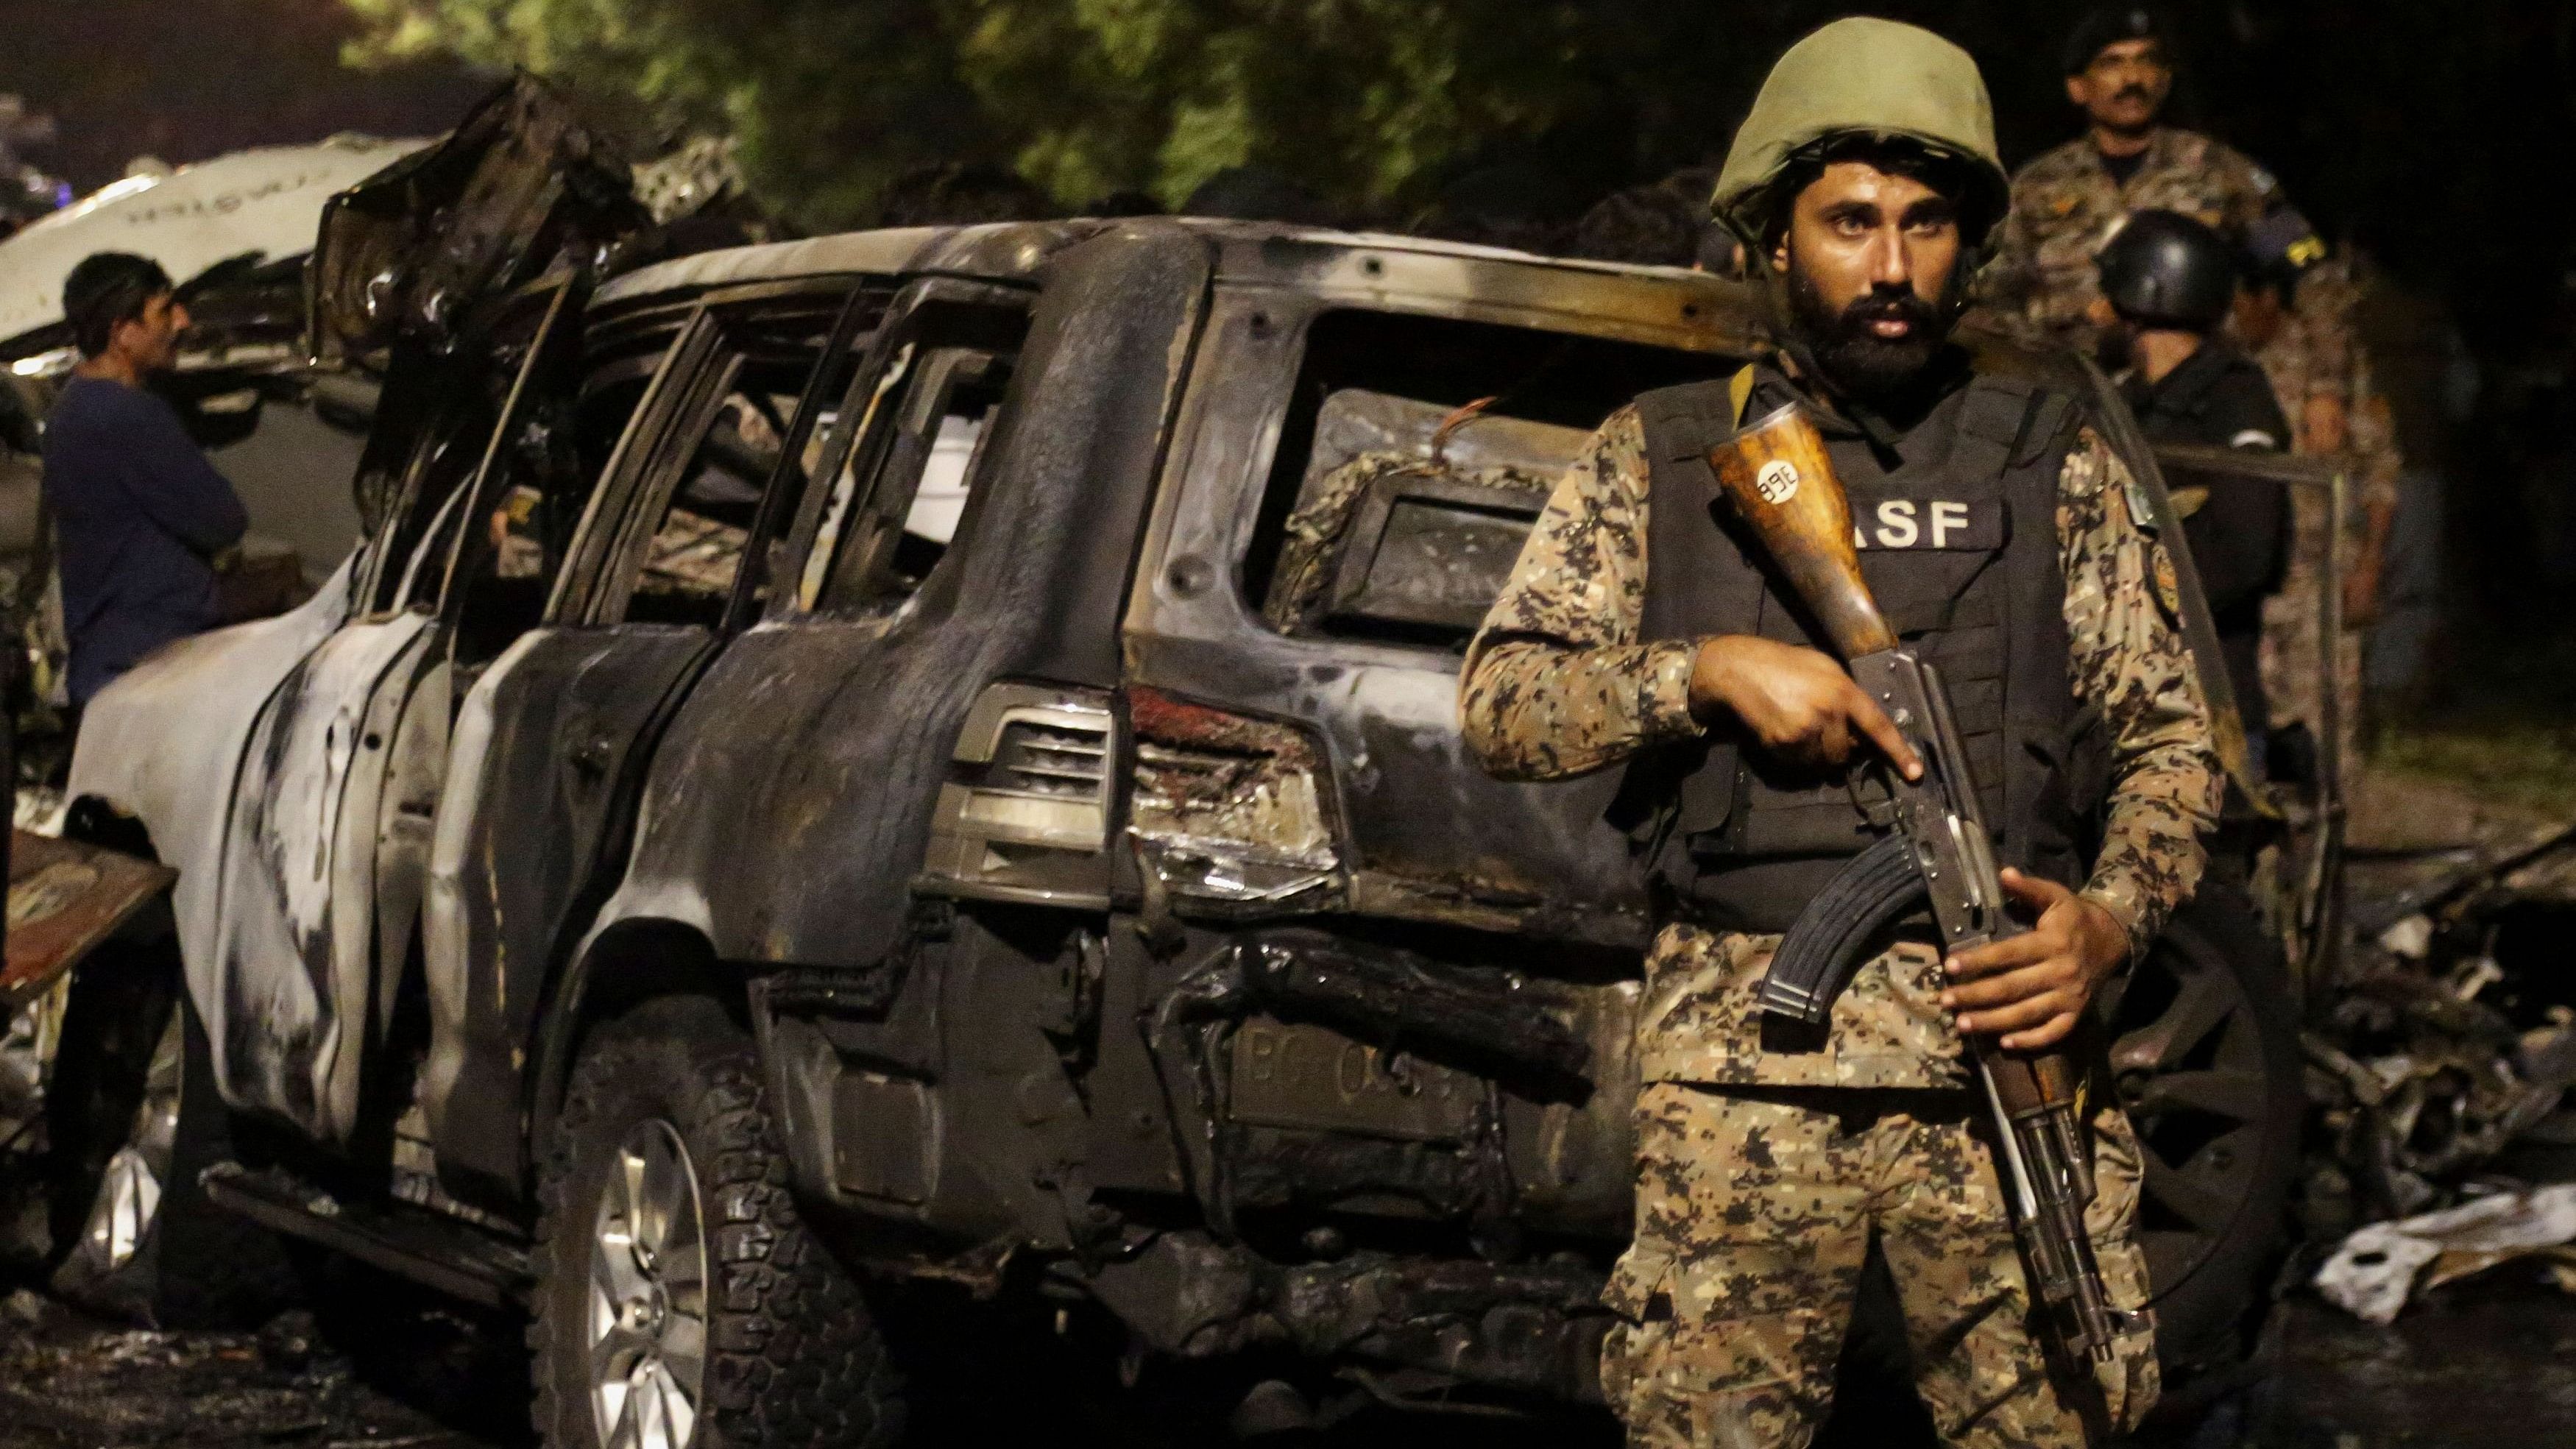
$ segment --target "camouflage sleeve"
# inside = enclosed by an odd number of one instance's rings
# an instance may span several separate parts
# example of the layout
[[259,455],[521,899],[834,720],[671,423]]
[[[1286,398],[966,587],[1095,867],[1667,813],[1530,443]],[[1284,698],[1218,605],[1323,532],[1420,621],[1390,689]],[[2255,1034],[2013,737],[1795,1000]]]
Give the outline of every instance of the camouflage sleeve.
[[2397,444],[2393,414],[2387,398],[2376,382],[2366,349],[2356,341],[2350,356],[2350,390],[2347,445],[2357,464],[2354,482],[2357,511],[2365,513],[2373,509],[2394,511],[2398,498],[2399,479],[2404,461]]
[[2133,960],[2154,939],[2173,909],[2191,895],[2206,862],[2202,837],[2215,823],[2224,784],[2207,710],[2179,626],[2178,584],[2160,542],[2137,527],[2128,507],[2129,469],[2092,428],[2081,429],[2061,471],[2058,516],[2073,690],[2078,699],[2101,702],[2113,743],[2113,772],[2101,853],[2083,894],[2110,909],[2129,931]]
[[2339,253],[2311,266],[2299,281],[2292,306],[2307,341],[2309,394],[2344,392],[2361,364],[2356,340],[2354,314],[2360,292],[2346,257]]
[[1540,780],[1576,775],[1615,763],[1648,744],[1698,733],[1688,707],[1688,681],[1695,647],[1686,641],[1638,642],[1645,576],[1646,474],[1642,425],[1633,409],[1623,409],[1603,423],[1559,481],[1465,658],[1460,699],[1461,731],[1486,770],[1505,779]]

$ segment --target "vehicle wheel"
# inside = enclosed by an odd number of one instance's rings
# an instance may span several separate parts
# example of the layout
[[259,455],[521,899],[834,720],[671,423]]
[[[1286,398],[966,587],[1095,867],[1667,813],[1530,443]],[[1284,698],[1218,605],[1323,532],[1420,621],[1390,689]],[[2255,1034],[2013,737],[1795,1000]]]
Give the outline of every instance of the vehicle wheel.
[[251,1322],[281,1304],[293,1277],[281,1243],[258,1227],[211,1204],[198,1181],[205,1168],[233,1156],[229,1116],[216,1095],[211,1054],[202,1024],[182,988],[174,943],[165,938],[106,942],[76,969],[47,1098],[54,1290],[95,1310],[161,1327],[221,1327]]
[[787,1188],[788,1174],[748,1037],[710,1001],[673,999],[651,1003],[593,1034],[575,1069],[542,1170],[533,1346],[537,1426],[553,1449],[771,1449],[775,1446],[885,1446],[901,1434],[902,1406],[884,1343],[855,1281],[801,1223]]
[[2228,1366],[2243,1355],[2253,1314],[2284,1245],[2304,1107],[2297,1039],[2297,1010],[2281,955],[2241,891],[2207,881],[2196,898],[2178,912],[2118,1003],[2110,1056],[2114,1085],[2138,1133],[2145,1160],[2140,1232],[2158,1317],[2158,1349],[2169,1375]]

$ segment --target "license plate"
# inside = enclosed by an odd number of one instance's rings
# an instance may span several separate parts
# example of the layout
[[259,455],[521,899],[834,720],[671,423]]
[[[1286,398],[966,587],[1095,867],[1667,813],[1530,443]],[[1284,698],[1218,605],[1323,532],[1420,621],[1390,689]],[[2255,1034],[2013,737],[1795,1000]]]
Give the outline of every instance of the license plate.
[[1293,1129],[1344,1132],[1413,1141],[1462,1141],[1469,1135],[1486,1087],[1481,1078],[1401,1053],[1388,1053],[1325,1028],[1256,1019],[1245,1022],[1233,1036],[1230,1115],[1236,1122]]

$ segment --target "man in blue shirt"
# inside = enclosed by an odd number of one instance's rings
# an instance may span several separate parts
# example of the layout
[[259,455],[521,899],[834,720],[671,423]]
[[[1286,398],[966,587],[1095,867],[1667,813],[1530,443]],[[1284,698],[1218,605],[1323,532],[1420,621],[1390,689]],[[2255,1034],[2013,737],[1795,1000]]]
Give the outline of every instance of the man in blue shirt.
[[68,691],[75,708],[159,645],[214,627],[219,621],[214,557],[241,539],[248,520],[235,491],[195,444],[172,407],[144,386],[149,375],[170,368],[189,318],[163,268],[146,258],[113,252],[90,256],[73,269],[65,285],[65,308],[83,359],[48,415],[43,444],[43,491],[56,523],[69,661]]

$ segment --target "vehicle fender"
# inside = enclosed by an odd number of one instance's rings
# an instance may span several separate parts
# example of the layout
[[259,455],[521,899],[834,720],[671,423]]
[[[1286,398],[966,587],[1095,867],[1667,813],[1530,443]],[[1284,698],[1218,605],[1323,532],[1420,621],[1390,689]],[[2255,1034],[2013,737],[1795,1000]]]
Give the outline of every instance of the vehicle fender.
[[532,1166],[542,1149],[587,1029],[653,996],[681,994],[707,995],[748,1021],[741,975],[720,963],[712,946],[705,903],[678,892],[648,903],[621,887],[545,986],[545,1000],[526,1039],[509,1040],[464,1028],[441,1032],[433,1069],[439,1084],[430,1129],[443,1182],[461,1197],[502,1206],[525,1201]]
[[180,640],[157,651],[103,689],[84,710],[69,778],[68,799],[93,799],[138,819],[162,862],[181,872],[172,897],[189,989],[202,1014],[213,1004],[217,964],[214,950],[221,858],[234,784],[244,749],[262,708],[297,664],[346,621],[354,554],[340,565],[309,601],[285,614]]

